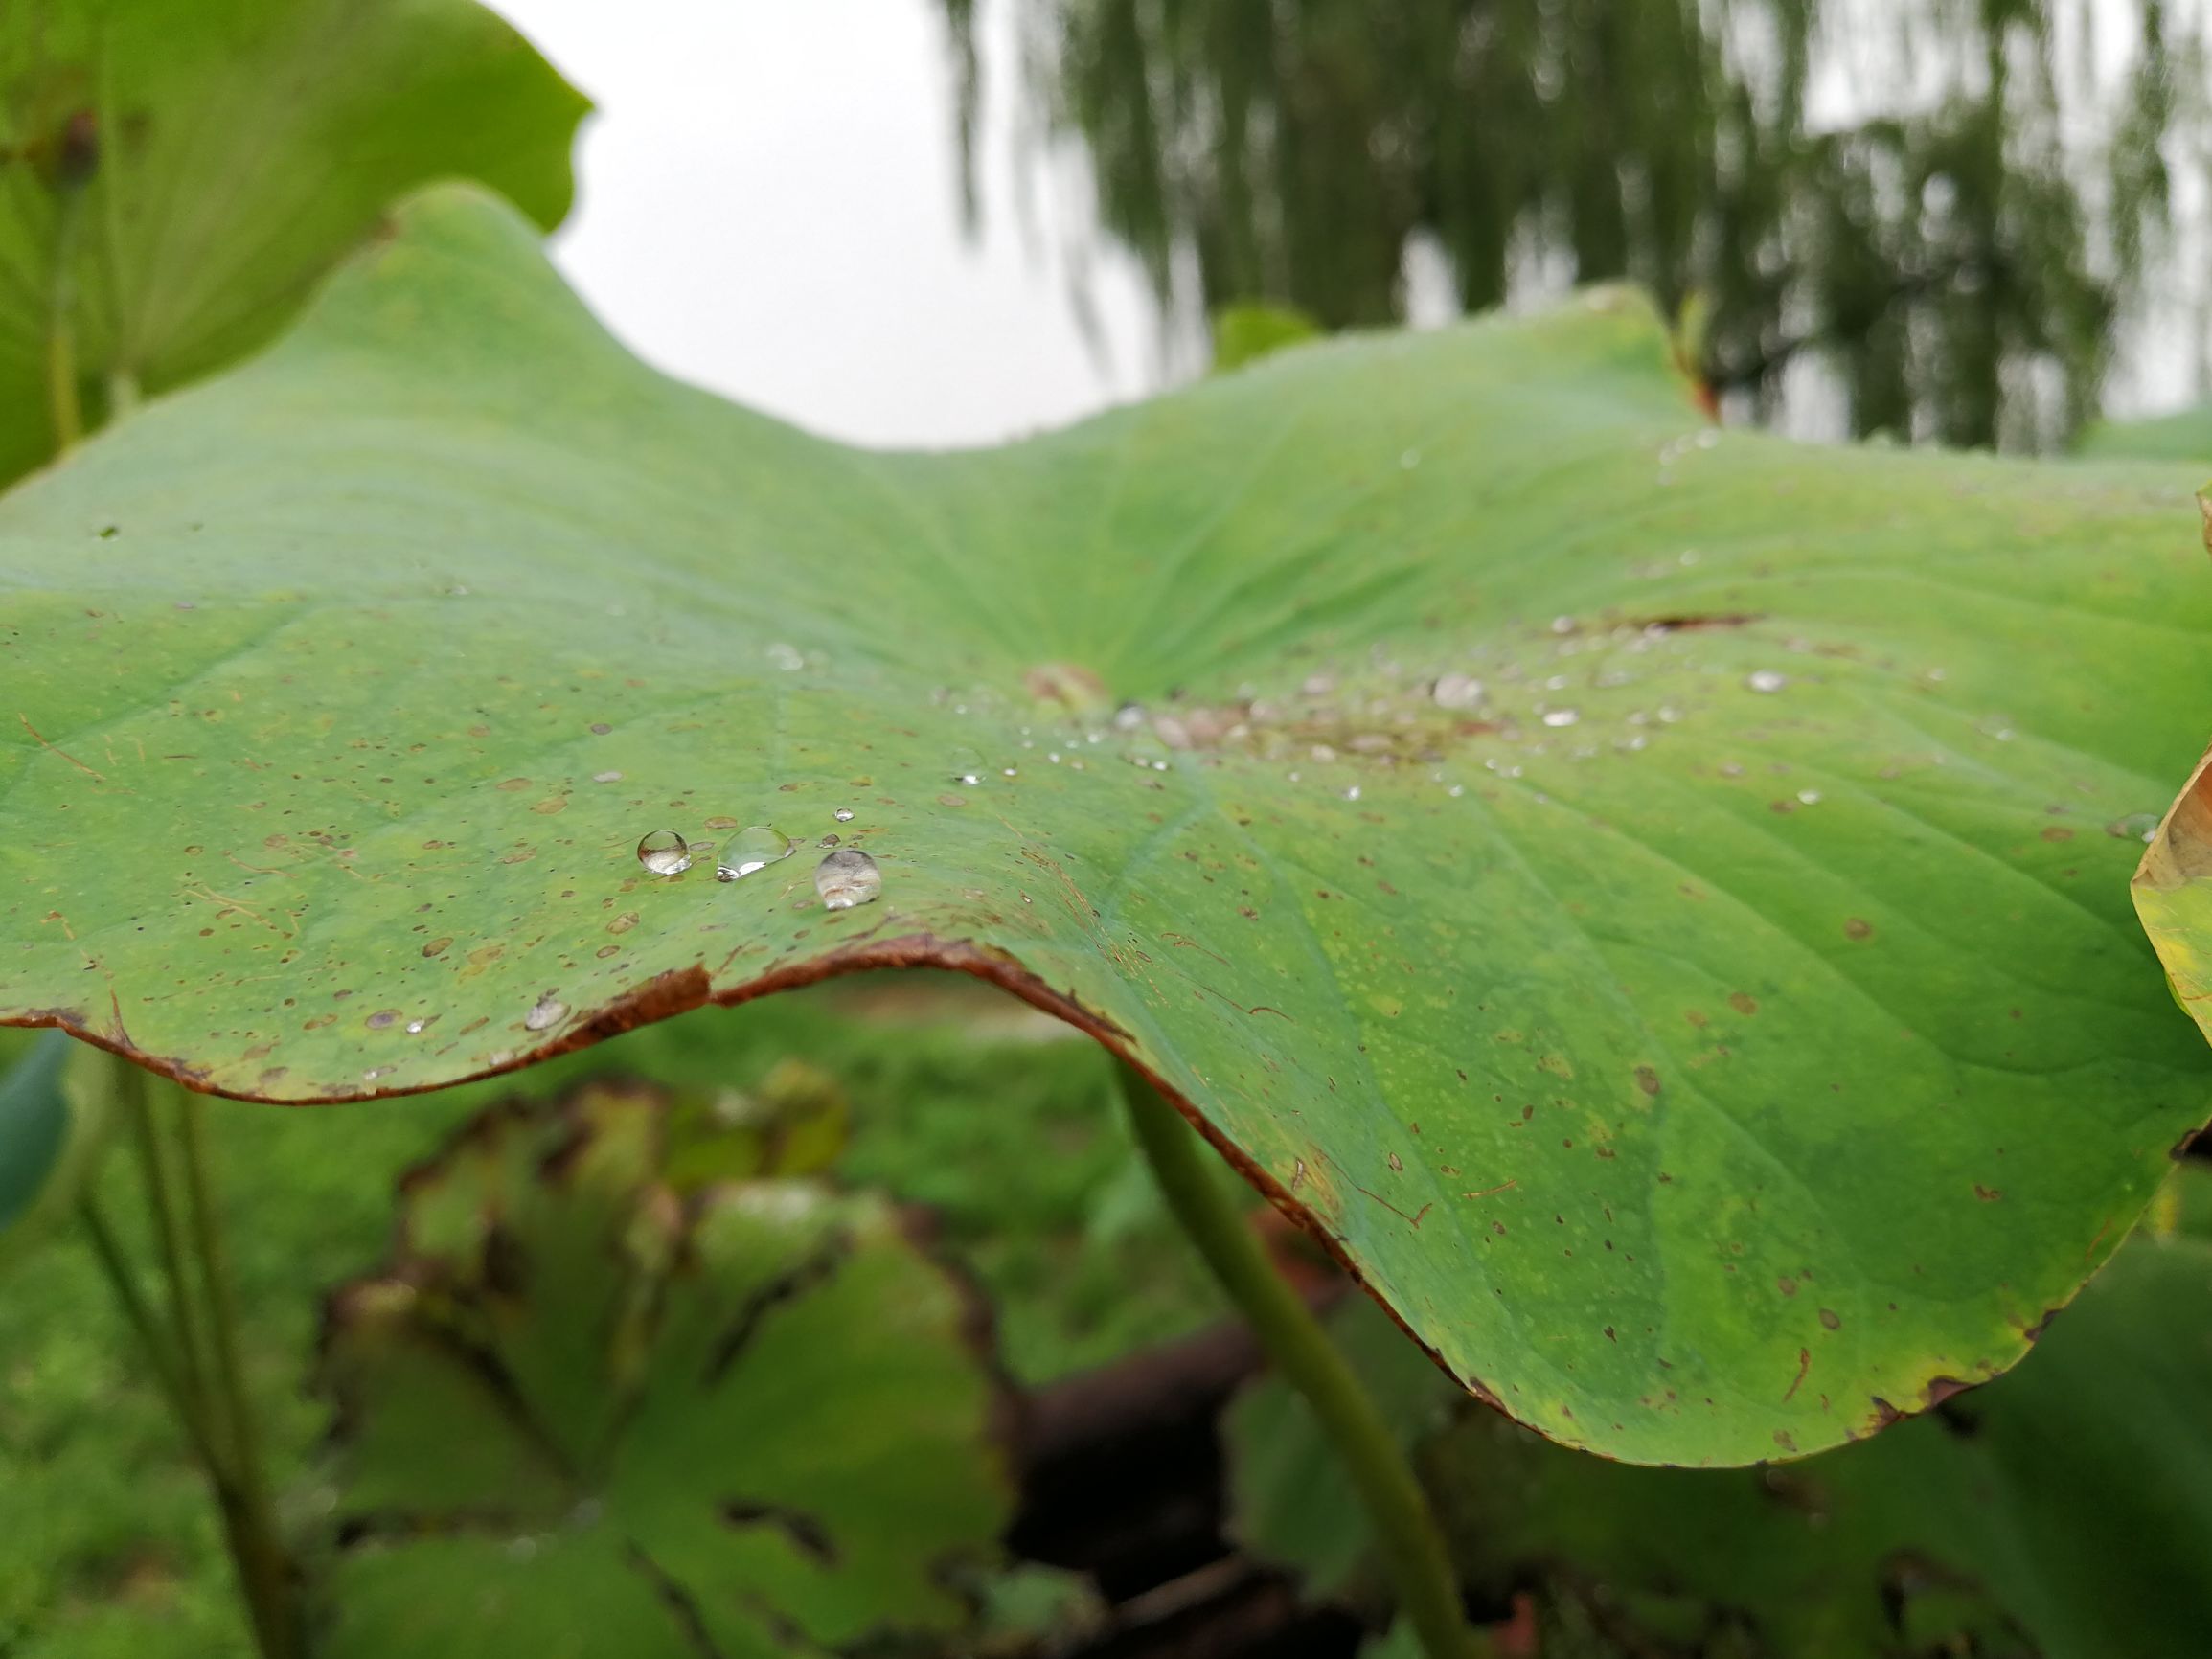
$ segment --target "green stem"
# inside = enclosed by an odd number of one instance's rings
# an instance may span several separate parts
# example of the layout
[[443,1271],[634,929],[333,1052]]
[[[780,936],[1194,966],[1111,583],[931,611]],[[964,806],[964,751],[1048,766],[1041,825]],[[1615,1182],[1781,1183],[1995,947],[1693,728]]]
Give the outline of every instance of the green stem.
[[174,1355],[176,1383],[185,1420],[202,1441],[211,1479],[227,1480],[221,1435],[214,1431],[201,1361],[201,1342],[184,1264],[183,1238],[148,1093],[146,1074],[133,1062],[118,1057],[113,1061],[116,1098],[129,1120],[167,1295],[169,1329],[168,1351]]
[[57,199],[52,276],[49,297],[46,373],[57,456],[68,455],[82,440],[83,426],[79,389],[75,329],[75,267],[84,198],[82,186],[65,182]]
[[239,1350],[238,1307],[221,1227],[209,1174],[202,1096],[187,1094],[181,1099],[183,1165],[193,1238],[210,1328],[213,1367],[230,1434],[228,1479],[217,1486],[235,1562],[264,1659],[296,1659],[302,1650],[291,1563],[281,1540],[269,1490],[258,1421],[245,1386]]
[[184,1425],[203,1465],[212,1471],[217,1463],[209,1425],[199,1418],[185,1392],[174,1356],[155,1316],[143,1296],[118,1239],[94,1200],[87,1193],[78,1200],[78,1214],[103,1274],[152,1371],[171,1410]]
[[1195,1132],[1142,1075],[1125,1063],[1120,1066],[1123,1093],[1135,1136],[1171,1211],[1227,1294],[1247,1319],[1277,1369],[1311,1406],[1344,1465],[1375,1529],[1379,1548],[1399,1593],[1402,1615],[1411,1623],[1430,1659],[1476,1659],[1489,1653],[1488,1642],[1467,1624],[1442,1535],[1411,1467],[1376,1406],[1305,1304],[1273,1268],[1260,1241],[1221,1188]]

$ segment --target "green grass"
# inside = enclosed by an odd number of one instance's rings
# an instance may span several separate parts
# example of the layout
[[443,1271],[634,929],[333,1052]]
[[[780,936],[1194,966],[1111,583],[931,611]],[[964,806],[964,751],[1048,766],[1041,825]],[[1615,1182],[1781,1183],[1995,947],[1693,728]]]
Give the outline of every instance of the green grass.
[[[315,1460],[326,1414],[308,1387],[322,1294],[380,1262],[392,1224],[392,1183],[478,1108],[507,1093],[545,1094],[587,1075],[615,1072],[651,1077],[684,1090],[747,1086],[786,1057],[804,1058],[835,1076],[851,1095],[855,1131],[836,1174],[851,1185],[879,1185],[939,1213],[943,1246],[980,1282],[996,1308],[1002,1358],[1015,1379],[1035,1383],[1167,1338],[1213,1317],[1219,1305],[1160,1211],[1126,1139],[1103,1053],[957,987],[908,976],[897,986],[832,986],[652,1027],[502,1082],[359,1106],[294,1110],[214,1101],[208,1118],[243,1317],[249,1380],[268,1431],[285,1522],[311,1538],[331,1500]],[[86,1248],[66,1233],[31,1254],[0,1285],[0,1659],[195,1659],[248,1650],[213,1511]],[[132,1160],[114,1149],[100,1173],[100,1198],[137,1261],[150,1261]]]

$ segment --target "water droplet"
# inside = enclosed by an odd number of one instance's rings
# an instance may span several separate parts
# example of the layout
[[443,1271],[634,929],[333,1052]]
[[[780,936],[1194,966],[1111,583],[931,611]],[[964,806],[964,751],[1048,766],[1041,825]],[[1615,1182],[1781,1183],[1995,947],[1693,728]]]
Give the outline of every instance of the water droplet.
[[794,843],[772,827],[749,826],[732,835],[718,856],[716,872],[717,880],[733,881],[789,856],[794,849]]
[[397,1068],[389,1066],[369,1068],[362,1073],[363,1081],[374,1081],[389,1074]]
[[855,815],[852,809],[846,808],[838,808],[833,811],[832,816],[834,821],[841,823],[847,823],[853,821]]
[[2142,812],[2126,816],[2107,825],[2107,833],[2116,838],[2134,840],[2149,843],[2155,839],[2160,817],[2157,813]]
[[1572,709],[1556,709],[1544,712],[1540,718],[1546,727],[1562,728],[1573,725],[1579,720],[1579,712]]
[[1422,458],[1421,451],[1416,448],[1408,448],[1402,452],[1400,458],[1400,465],[1402,469],[1410,471],[1420,465]]
[[1778,671],[1770,670],[1758,670],[1747,675],[1745,682],[1747,689],[1755,693],[1779,693],[1788,683],[1787,676]]
[[559,1023],[568,1013],[567,1006],[550,993],[538,1001],[524,1017],[525,1028],[534,1032],[544,1031]]
[[648,833],[637,843],[636,855],[641,865],[651,874],[663,876],[677,875],[688,870],[692,862],[691,849],[684,838],[674,830],[662,830]]
[[1574,618],[1567,615],[1555,616],[1550,625],[1550,630],[1553,634],[1562,636],[1573,633],[1577,625]]
[[818,863],[813,881],[826,910],[842,910],[872,902],[881,896],[881,874],[875,860],[867,853],[856,849],[844,848],[831,852]]
[[804,654],[787,643],[774,642],[765,647],[765,654],[772,667],[785,671],[797,671],[805,667]]
[[1484,689],[1481,682],[1467,675],[1455,672],[1439,676],[1432,688],[1432,696],[1437,705],[1448,710],[1465,710],[1476,707],[1481,701]]
[[609,770],[594,774],[592,781],[599,784],[607,784],[622,781],[624,774],[618,770]]
[[1006,778],[1011,779],[1017,777],[1017,767],[1008,766],[1001,769],[1001,775]]
[[408,1022],[404,1029],[408,1034],[420,1034],[427,1026],[429,1022],[427,1019],[417,1019]]
[[1800,803],[1808,806],[1817,804],[1822,798],[1821,793],[1818,789],[1808,788],[1798,791],[1797,798]]
[[985,762],[979,751],[972,748],[963,747],[954,750],[951,757],[950,781],[956,784],[972,786],[980,784],[986,769]]
[[1111,719],[1114,729],[1125,732],[1131,732],[1142,728],[1146,722],[1146,714],[1141,705],[1133,701],[1122,703]]
[[1465,785],[1454,784],[1447,789],[1448,796],[1455,799],[1464,796],[1465,790]]
[[1349,801],[1358,801],[1361,796],[1361,789],[1358,784],[1348,785],[1342,792],[1343,798]]

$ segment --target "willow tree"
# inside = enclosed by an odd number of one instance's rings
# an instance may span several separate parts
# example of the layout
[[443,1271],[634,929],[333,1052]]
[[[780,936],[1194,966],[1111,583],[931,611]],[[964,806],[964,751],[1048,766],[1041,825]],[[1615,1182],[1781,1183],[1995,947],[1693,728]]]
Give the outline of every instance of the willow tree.
[[[1913,6],[1822,6],[1818,0],[1023,0],[1030,131],[1080,134],[1094,170],[1104,230],[1141,258],[1165,306],[1288,303],[1333,329],[1384,323],[1403,314],[1407,248],[1424,238],[1443,252],[1459,306],[1480,309],[1534,283],[1630,278],[1699,320],[1690,334],[1709,381],[1743,413],[1770,419],[1792,363],[1810,358],[1857,433],[2023,448],[2055,443],[2093,411],[2117,324],[2161,266],[2176,163],[2202,165],[2206,130],[2201,19],[2155,0],[1921,0]],[[976,92],[972,0],[946,0],[964,71],[968,134]]]

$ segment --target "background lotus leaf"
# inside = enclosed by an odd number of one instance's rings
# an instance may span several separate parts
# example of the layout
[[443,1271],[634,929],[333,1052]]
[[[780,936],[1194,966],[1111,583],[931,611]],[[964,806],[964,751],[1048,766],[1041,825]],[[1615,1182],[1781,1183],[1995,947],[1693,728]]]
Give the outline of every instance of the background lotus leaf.
[[92,424],[122,399],[172,387],[238,359],[276,334],[332,261],[369,235],[391,201],[437,177],[472,176],[498,188],[543,228],[559,223],[570,202],[569,145],[587,103],[499,16],[469,0],[22,0],[0,10],[0,482],[14,478],[56,453],[52,351],[66,339],[75,373],[63,375]]
[[696,1654],[819,1653],[867,1640],[957,1631],[976,1611],[947,1586],[949,1574],[992,1563],[1012,1502],[995,1439],[996,1390],[975,1347],[975,1313],[962,1290],[909,1239],[889,1204],[789,1180],[712,1187],[686,1205],[659,1181],[664,1103],[652,1091],[603,1085],[581,1089],[557,1112],[516,1105],[489,1111],[405,1183],[399,1256],[385,1276],[348,1286],[333,1299],[326,1352],[327,1381],[339,1401],[340,1520],[351,1539],[331,1580],[332,1654]]

